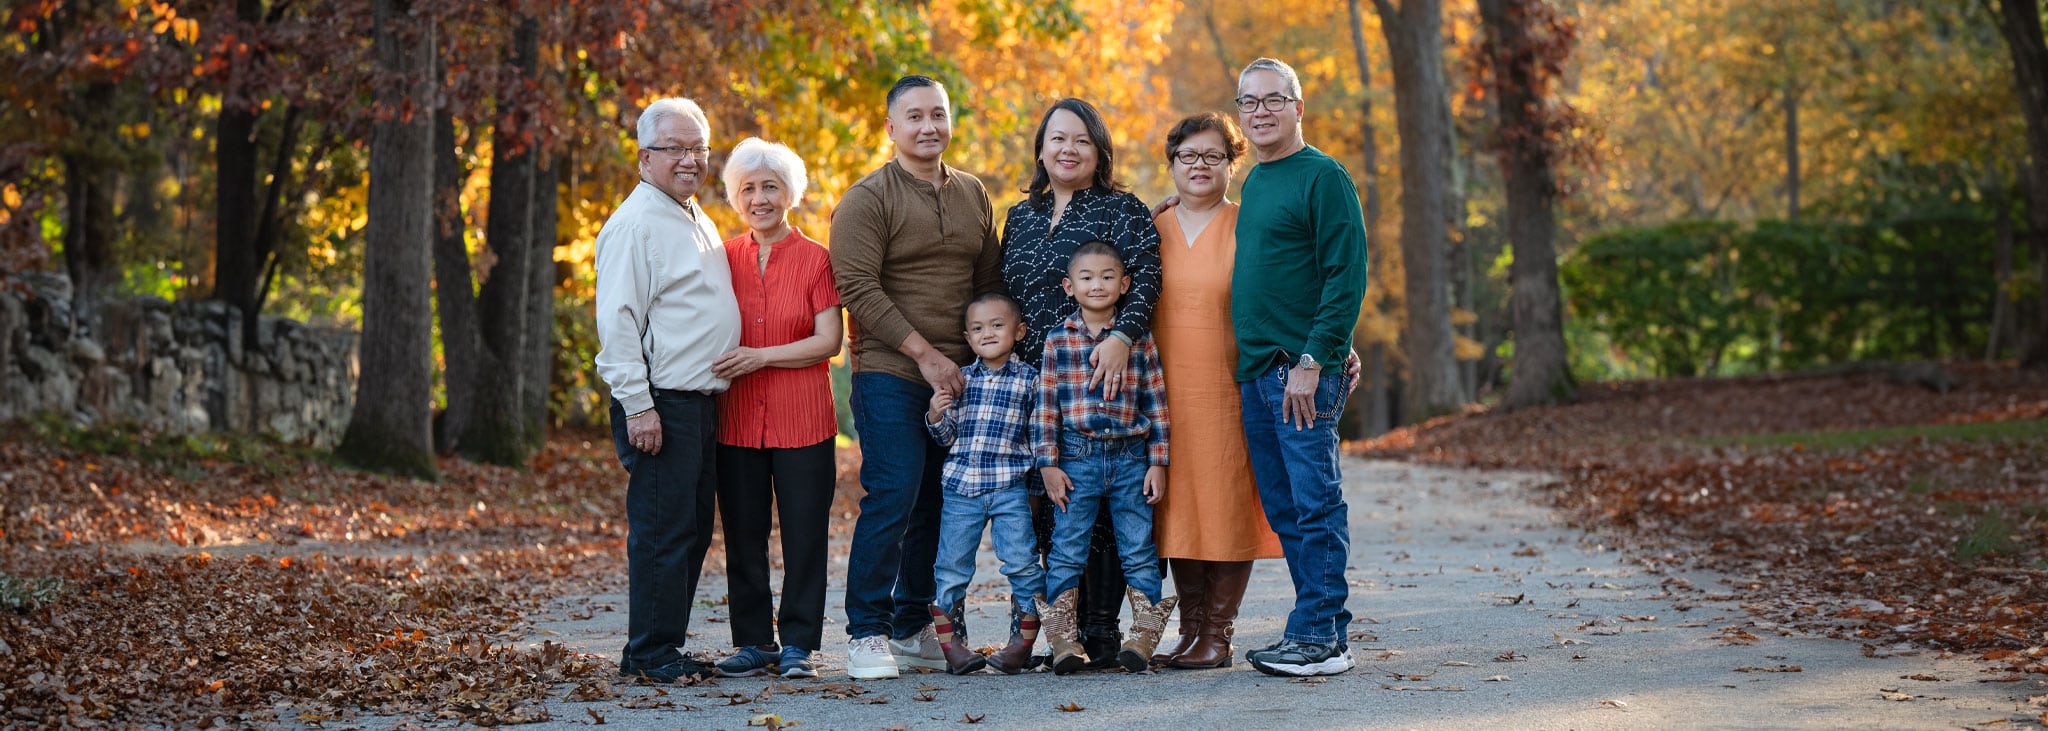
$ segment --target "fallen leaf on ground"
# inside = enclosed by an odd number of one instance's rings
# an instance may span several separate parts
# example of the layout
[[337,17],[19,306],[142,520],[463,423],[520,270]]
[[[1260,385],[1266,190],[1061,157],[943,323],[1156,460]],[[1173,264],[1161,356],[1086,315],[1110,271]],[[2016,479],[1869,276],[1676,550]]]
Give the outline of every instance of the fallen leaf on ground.
[[1055,706],[1055,709],[1064,712],[1079,712],[1087,709],[1076,702],[1070,702],[1063,705]]
[[1770,667],[1756,666],[1748,666],[1735,668],[1733,672],[1752,673],[1795,673],[1802,672],[1803,668],[1798,665],[1787,665],[1782,664]]
[[1383,690],[1400,691],[1448,692],[1463,692],[1468,689],[1460,686],[1397,686],[1385,684],[1379,685]]
[[1619,700],[1608,699],[1599,701],[1598,704],[1604,706],[1617,708],[1625,710],[1629,705],[1627,702]]
[[1511,680],[1510,676],[1502,675],[1495,675],[1487,678],[1484,680],[1491,682],[1506,682]]
[[1900,692],[1896,689],[1880,689],[1880,697],[1886,700],[1900,702],[1911,701],[1914,696],[1907,693]]
[[985,720],[986,714],[976,715],[963,713],[962,718],[957,722],[968,724],[977,724]]
[[607,720],[594,709],[586,707],[585,709],[590,718],[592,718],[595,725],[604,725]]
[[1927,682],[1945,682],[1946,679],[1932,675],[1923,673],[1905,676],[1901,676],[1901,679],[1904,679]]
[[1473,663],[1461,661],[1447,661],[1441,664],[1442,666],[1453,667],[1474,667]]

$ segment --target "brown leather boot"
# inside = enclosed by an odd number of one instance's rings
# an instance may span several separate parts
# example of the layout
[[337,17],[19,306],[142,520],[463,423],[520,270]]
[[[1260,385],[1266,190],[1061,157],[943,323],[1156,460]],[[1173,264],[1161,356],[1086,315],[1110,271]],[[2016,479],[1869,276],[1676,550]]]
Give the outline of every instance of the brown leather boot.
[[1083,669],[1090,661],[1079,640],[1077,622],[1077,609],[1079,591],[1077,587],[1061,593],[1054,602],[1048,603],[1041,597],[1035,599],[1042,619],[1043,630],[1054,654],[1052,668],[1056,675],[1064,675]]
[[962,619],[963,607],[956,604],[950,612],[936,605],[930,605],[930,611],[933,617],[933,629],[946,659],[948,672],[957,675],[966,675],[982,669],[986,663],[986,659],[968,647],[967,631]]
[[1199,560],[1174,558],[1169,560],[1169,566],[1180,601],[1178,606],[1180,614],[1178,643],[1170,649],[1154,654],[1150,660],[1153,665],[1168,664],[1193,646],[1205,621],[1204,613],[1208,579],[1208,562]]
[[1016,674],[1028,668],[1031,662],[1032,649],[1040,628],[1039,616],[1032,614],[1024,614],[1013,609],[1012,635],[1008,644],[986,658],[988,666],[1004,674]]
[[1140,672],[1149,668],[1149,660],[1164,633],[1166,622],[1178,601],[1178,597],[1165,597],[1155,604],[1151,602],[1136,588],[1127,588],[1126,593],[1133,610],[1132,626],[1117,656],[1118,663],[1128,672]]
[[1209,562],[1206,587],[1208,591],[1203,600],[1203,625],[1193,646],[1168,663],[1169,667],[1189,669],[1227,668],[1233,662],[1231,641],[1234,636],[1234,625],[1253,567],[1253,561],[1235,562]]

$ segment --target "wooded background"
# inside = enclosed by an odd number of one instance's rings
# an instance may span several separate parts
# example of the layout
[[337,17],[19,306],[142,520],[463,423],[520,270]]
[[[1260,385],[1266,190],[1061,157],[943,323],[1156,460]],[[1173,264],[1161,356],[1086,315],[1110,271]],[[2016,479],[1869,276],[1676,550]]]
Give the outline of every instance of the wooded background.
[[[1569,399],[1574,383],[1619,378],[1753,373],[1872,360],[2048,359],[2048,53],[2036,0],[1301,0],[1283,7],[1221,0],[639,1],[376,0],[372,2],[27,0],[11,4],[0,40],[0,272],[64,270],[83,324],[106,299],[141,294],[232,303],[251,329],[259,312],[362,331],[359,406],[341,454],[364,465],[430,475],[437,449],[496,464],[524,464],[550,428],[603,420],[605,389],[593,372],[591,248],[601,223],[635,182],[631,126],[642,103],[663,96],[695,97],[713,117],[713,165],[744,135],[785,142],[806,159],[813,183],[793,222],[821,241],[839,193],[893,154],[883,132],[882,94],[898,75],[926,72],[948,83],[957,116],[949,162],[982,178],[1003,208],[1029,178],[1032,129],[1053,99],[1078,95],[1103,109],[1119,151],[1119,177],[1149,203],[1172,192],[1161,147],[1167,126],[1185,113],[1230,109],[1237,70],[1259,55],[1286,59],[1303,75],[1307,139],[1353,171],[1369,223],[1373,281],[1357,331],[1368,378],[1347,417],[1346,434],[1369,435],[1487,401],[1510,407]],[[728,237],[744,231],[714,183],[702,195]]]

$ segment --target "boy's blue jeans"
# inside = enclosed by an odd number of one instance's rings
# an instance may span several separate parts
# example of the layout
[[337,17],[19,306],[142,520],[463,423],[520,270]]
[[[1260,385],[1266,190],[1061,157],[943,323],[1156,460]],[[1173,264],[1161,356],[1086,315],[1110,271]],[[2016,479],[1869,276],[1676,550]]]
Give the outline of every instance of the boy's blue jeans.
[[1338,439],[1336,423],[1349,393],[1345,375],[1337,368],[1325,369],[1313,398],[1316,411],[1311,428],[1299,430],[1281,418],[1288,367],[1284,362],[1262,372],[1256,380],[1240,383],[1243,425],[1260,498],[1269,523],[1278,536],[1297,597],[1284,631],[1285,640],[1342,646],[1352,615],[1344,606],[1349,594],[1345,573],[1349,547],[1348,515],[1338,465]]
[[984,527],[988,527],[994,550],[1011,585],[1013,610],[1025,614],[1038,614],[1032,598],[1044,594],[1044,572],[1038,563],[1028,495],[1020,480],[1018,484],[970,498],[948,490],[944,495],[937,560],[934,570],[938,588],[938,606],[950,610],[963,602],[974,575],[977,553]]
[[1090,533],[1100,511],[1109,511],[1126,583],[1153,603],[1161,600],[1162,581],[1153,530],[1153,506],[1146,503],[1142,486],[1149,466],[1145,437],[1106,441],[1069,433],[1062,435],[1059,466],[1073,482],[1064,512],[1049,502],[1046,507],[1055,511],[1046,583],[1050,600],[1077,586],[1089,551]]

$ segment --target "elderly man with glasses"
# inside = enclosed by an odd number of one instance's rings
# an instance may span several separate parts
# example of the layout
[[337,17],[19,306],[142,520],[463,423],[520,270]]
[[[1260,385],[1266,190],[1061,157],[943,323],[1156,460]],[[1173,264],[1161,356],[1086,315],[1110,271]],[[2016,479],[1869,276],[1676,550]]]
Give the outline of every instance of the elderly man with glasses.
[[1245,654],[1255,669],[1275,676],[1337,675],[1354,667],[1346,646],[1348,589],[1345,572],[1349,550],[1348,511],[1343,496],[1336,425],[1353,382],[1342,367],[1367,287],[1366,233],[1355,185],[1342,165],[1304,141],[1301,124],[1305,109],[1298,75],[1286,63],[1262,58],[1245,67],[1238,81],[1239,120],[1258,159],[1243,185],[1230,303],[1239,356],[1237,366],[1244,430],[1262,507],[1280,543],[1297,596],[1280,642]]
[[713,526],[715,502],[716,395],[730,385],[714,372],[714,360],[740,344],[741,324],[722,236],[694,198],[709,174],[709,122],[699,106],[687,99],[665,98],[650,104],[637,123],[639,183],[603,226],[596,243],[596,320],[601,348],[594,362],[613,395],[610,413],[615,448],[629,476],[627,494],[629,586],[628,639],[620,665],[621,675],[663,682],[709,675],[711,667],[683,654],[692,604]]

